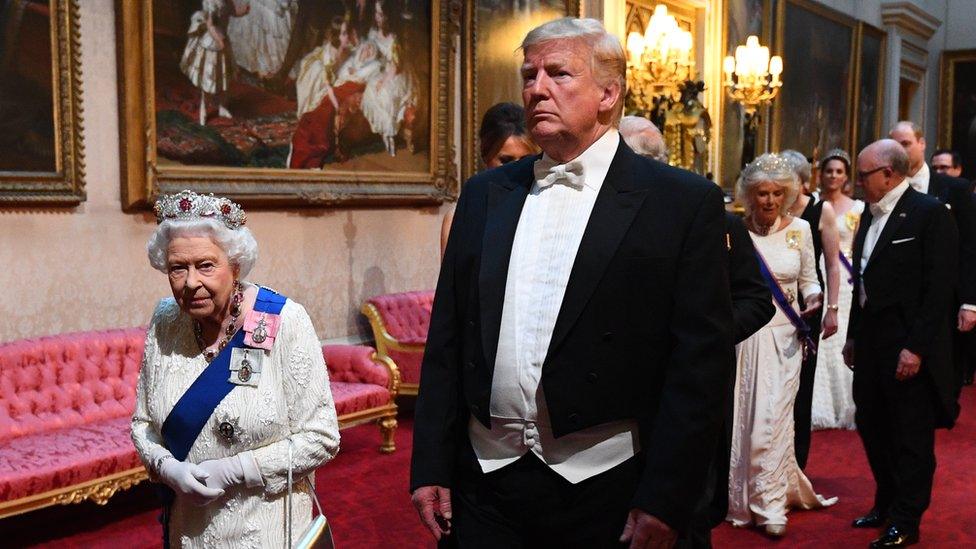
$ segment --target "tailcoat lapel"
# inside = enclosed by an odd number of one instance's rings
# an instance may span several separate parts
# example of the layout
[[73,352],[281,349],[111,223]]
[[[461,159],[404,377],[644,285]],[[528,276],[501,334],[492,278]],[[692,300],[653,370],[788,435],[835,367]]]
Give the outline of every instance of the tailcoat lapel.
[[486,218],[482,244],[482,255],[479,273],[480,320],[482,343],[488,368],[493,369],[496,355],[509,265],[514,238],[522,209],[529,190],[534,180],[533,165],[538,156],[523,162],[517,171],[490,183],[488,194]]
[[944,204],[948,202],[948,193],[949,189],[942,178],[936,176],[934,172],[930,176],[927,194],[937,199]]
[[909,214],[914,209],[915,203],[915,198],[919,193],[912,188],[910,186],[896,204],[895,207],[889,216],[879,237],[877,242],[874,247],[865,270],[869,268],[876,262],[875,260],[891,241],[893,236],[899,227],[905,220]]
[[638,189],[634,177],[636,171],[632,164],[637,157],[621,140],[615,155],[592,210],[572,268],[548,350],[550,356],[554,352],[573,326],[595,290],[603,274],[646,197],[648,189]]

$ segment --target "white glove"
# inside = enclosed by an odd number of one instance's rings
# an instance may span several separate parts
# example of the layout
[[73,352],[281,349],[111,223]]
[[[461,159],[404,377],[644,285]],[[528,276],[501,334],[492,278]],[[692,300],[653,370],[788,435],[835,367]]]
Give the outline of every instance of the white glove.
[[199,468],[207,474],[206,481],[206,487],[219,490],[222,492],[228,488],[243,483],[245,479],[244,472],[239,455],[235,455],[229,457],[204,461],[199,464]]
[[195,464],[171,458],[163,460],[159,467],[159,477],[169,487],[179,494],[185,496],[195,505],[204,506],[223,495],[224,490],[208,487],[203,483],[210,475],[207,471]]

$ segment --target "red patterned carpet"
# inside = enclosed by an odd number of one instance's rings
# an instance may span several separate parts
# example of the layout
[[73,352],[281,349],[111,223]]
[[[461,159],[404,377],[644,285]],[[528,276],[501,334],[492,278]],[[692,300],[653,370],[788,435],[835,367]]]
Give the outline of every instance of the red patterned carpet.
[[[317,475],[317,487],[327,514],[332,522],[337,545],[340,549],[388,547],[433,547],[432,541],[415,516],[407,492],[411,420],[403,418],[397,436],[398,451],[391,455],[378,454],[379,434],[374,426],[362,426],[342,432],[342,450],[337,458]],[[791,513],[786,538],[773,542],[753,530],[721,526],[714,534],[715,547],[864,547],[877,533],[850,529],[849,520],[870,508],[873,485],[860,443],[854,431],[815,432],[808,473],[816,489],[826,496],[840,496],[840,503],[826,510]],[[159,546],[159,534],[153,495],[147,486],[139,486],[114,498],[102,508],[91,503],[47,509],[0,521],[0,547],[117,548],[133,549]],[[963,393],[963,416],[954,431],[940,431],[937,440],[938,467],[932,505],[923,522],[921,547],[976,547],[976,485],[973,474],[976,464],[976,389],[968,388]]]

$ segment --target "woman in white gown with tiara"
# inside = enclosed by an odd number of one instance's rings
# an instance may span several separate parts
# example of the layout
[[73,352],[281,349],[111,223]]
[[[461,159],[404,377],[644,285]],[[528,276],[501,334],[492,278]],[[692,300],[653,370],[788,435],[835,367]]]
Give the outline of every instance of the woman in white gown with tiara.
[[813,429],[855,429],[854,417],[855,407],[852,394],[853,373],[844,363],[841,353],[846,337],[848,320],[852,299],[851,273],[850,269],[853,244],[861,214],[865,206],[862,201],[852,199],[843,192],[850,179],[851,162],[847,152],[834,148],[820,161],[820,186],[822,199],[830,202],[836,213],[837,226],[840,237],[840,251],[843,255],[838,306],[838,332],[832,337],[821,341],[819,346],[812,404],[811,425]]

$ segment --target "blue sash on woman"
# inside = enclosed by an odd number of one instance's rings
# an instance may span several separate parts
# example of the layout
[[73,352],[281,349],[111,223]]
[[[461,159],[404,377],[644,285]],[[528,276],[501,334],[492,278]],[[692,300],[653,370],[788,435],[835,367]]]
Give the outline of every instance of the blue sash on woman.
[[763,256],[760,251],[756,248],[756,255],[759,261],[760,271],[768,286],[775,301],[791,323],[797,330],[800,341],[803,346],[804,357],[810,352],[816,352],[816,345],[811,337],[811,329],[808,325],[791,305],[782,287],[772,274]]
[[854,270],[852,265],[846,256],[843,252],[838,252],[841,264],[843,265],[849,274],[848,281],[849,284],[853,283],[854,275]]
[[[233,349],[244,347],[245,331],[241,328],[180,398],[165,420],[161,430],[164,445],[178,461],[184,461],[198,436],[208,422],[218,404],[237,386],[229,380],[229,368]],[[254,307],[254,311],[278,315],[288,298],[260,286]],[[163,546],[169,548],[169,513],[175,494],[168,486],[161,485],[163,504],[163,513],[161,519],[163,526]]]

